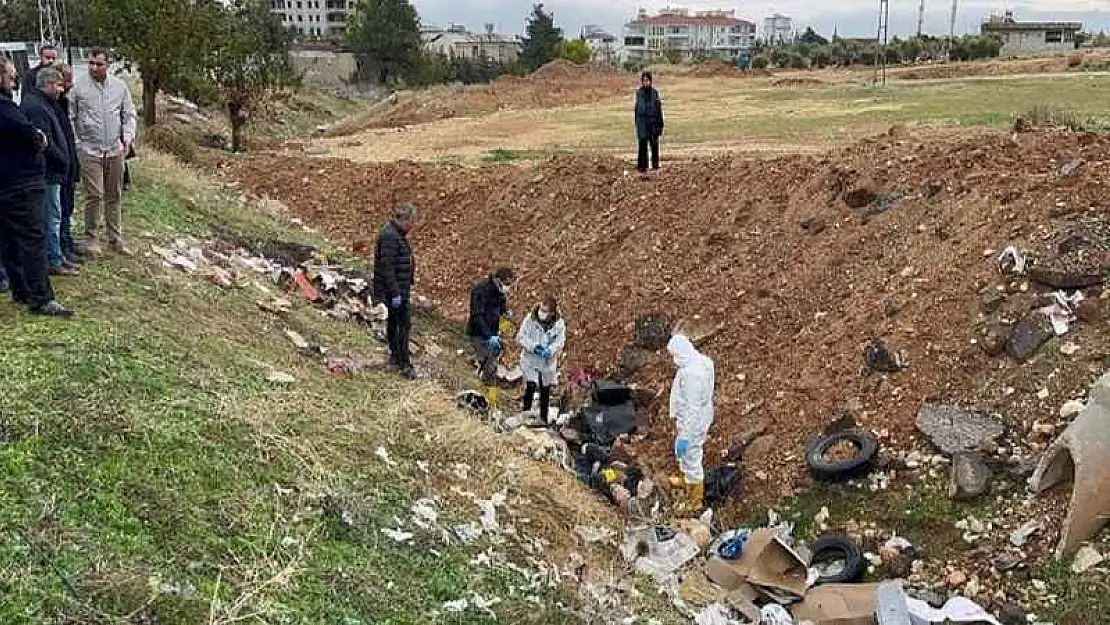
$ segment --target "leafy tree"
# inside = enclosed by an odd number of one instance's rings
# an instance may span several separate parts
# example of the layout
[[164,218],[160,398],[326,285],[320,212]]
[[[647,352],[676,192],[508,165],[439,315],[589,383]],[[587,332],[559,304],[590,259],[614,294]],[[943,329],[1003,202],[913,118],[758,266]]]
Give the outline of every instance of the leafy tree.
[[[7,41],[40,41],[38,0],[8,0],[0,2],[0,39]],[[66,18],[62,25],[62,32],[57,33],[61,41],[52,42],[58,44],[64,43],[72,46],[88,46],[96,43],[95,32],[92,27],[89,2],[82,0],[64,0],[62,9],[62,18]]]
[[590,49],[586,41],[579,39],[572,39],[561,41],[557,48],[557,58],[566,60],[579,65],[589,62],[591,55]]
[[798,42],[803,44],[823,46],[829,44],[828,40],[820,35],[811,27],[807,27],[806,31],[798,38]]
[[91,16],[94,27],[104,38],[101,43],[108,44],[125,60],[137,64],[142,80],[143,122],[149,126],[156,123],[156,94],[184,76],[196,75],[204,65],[205,56],[222,9],[217,0],[90,0]]
[[215,43],[208,61],[208,72],[212,77],[220,99],[228,114],[232,132],[232,150],[238,152],[243,150],[243,130],[251,115],[252,110],[271,90],[292,84],[294,75],[288,53],[289,35],[276,15],[270,11],[265,0],[235,0],[225,13],[214,38]]
[[418,75],[421,67],[422,43],[418,13],[409,0],[361,0],[349,25],[347,33],[347,41],[358,58],[358,73],[360,78],[369,79],[379,84],[386,84],[390,81]]
[[534,5],[526,26],[526,31],[520,56],[520,61],[525,69],[530,72],[536,70],[557,58],[558,49],[563,40],[563,30],[555,26],[553,14],[544,10],[544,5],[540,3]]
[[668,64],[675,65],[680,64],[683,59],[683,52],[677,48],[670,45],[668,45],[663,48],[661,55]]
[[753,58],[752,64],[753,69],[766,69],[770,64],[770,60],[767,56],[763,55],[758,55]]

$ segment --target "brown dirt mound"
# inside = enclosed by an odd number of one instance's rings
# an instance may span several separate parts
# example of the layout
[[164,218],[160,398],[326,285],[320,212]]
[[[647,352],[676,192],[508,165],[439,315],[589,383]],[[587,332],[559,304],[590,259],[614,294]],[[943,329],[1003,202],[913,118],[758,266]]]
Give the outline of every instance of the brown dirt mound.
[[818,79],[793,77],[789,78],[776,79],[772,82],[772,86],[783,88],[817,88],[826,86],[826,83]]
[[726,62],[708,62],[697,65],[687,73],[687,76],[698,78],[745,78],[766,77],[772,74],[766,69],[741,70]]
[[420,90],[398,93],[375,112],[371,119],[356,130],[371,128],[392,128],[432,122],[438,120],[485,114],[505,109],[527,109],[571,106],[600,100],[631,92],[636,86],[635,77],[610,68],[575,64],[559,60],[548,64],[526,77],[504,76],[487,85],[461,85],[439,86]]
[[[766,161],[717,158],[674,165],[644,180],[628,173],[627,163],[603,157],[561,156],[536,169],[500,165],[480,169],[407,163],[372,165],[262,155],[232,162],[228,173],[250,192],[283,200],[311,222],[348,241],[372,240],[389,209],[400,200],[418,203],[424,215],[414,233],[420,291],[439,300],[450,319],[464,319],[470,285],[497,264],[518,266],[523,277],[511,305],[524,310],[542,293],[557,293],[570,324],[567,372],[583,365],[609,369],[632,339],[636,315],[655,312],[672,320],[695,315],[721,329],[704,348],[717,361],[717,418],[707,459],[728,448],[758,421],[769,421],[771,444],[745,461],[749,495],[774,498],[804,480],[803,442],[846,408],[860,425],[880,433],[884,446],[909,447],[920,402],[927,399],[969,403],[1003,415],[1013,425],[1013,453],[1032,455],[1027,431],[1034,420],[1054,420],[1058,405],[1094,380],[1110,348],[1104,321],[1076,323],[1064,340],[1083,346],[1080,357],[1065,357],[1053,341],[1025,365],[985,354],[979,343],[993,322],[1018,320],[1040,305],[1037,286],[1001,278],[990,252],[1015,242],[1051,254],[1060,217],[1084,211],[1090,223],[1106,224],[1109,137],[1056,133],[1023,134],[1018,144],[1005,135],[983,134],[953,140],[925,142],[902,134],[871,139],[832,155],[787,157]],[[672,470],[671,431],[663,394],[647,440],[632,447],[641,462],[654,470]],[[873,337],[906,356],[907,370],[883,375],[864,371],[864,348]],[[674,370],[665,353],[654,352],[634,380],[664,394]],[[1088,164],[1070,176],[1059,175],[1060,161],[1080,157]],[[987,293],[1003,295],[998,313],[981,313],[981,301]],[[847,195],[872,197],[866,207],[852,210],[841,199]],[[817,219],[824,228],[802,227]]]
[[1016,74],[1060,73],[1069,70],[1069,61],[1066,56],[1010,61],[987,61],[941,64],[915,68],[893,70],[891,75],[903,80],[925,80],[983,76],[1000,76]]

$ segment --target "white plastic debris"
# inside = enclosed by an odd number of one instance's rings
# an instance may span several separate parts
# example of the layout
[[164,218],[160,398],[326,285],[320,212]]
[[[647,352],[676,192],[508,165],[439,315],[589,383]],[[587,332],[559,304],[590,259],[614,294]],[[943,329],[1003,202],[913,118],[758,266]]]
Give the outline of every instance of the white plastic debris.
[[761,615],[760,625],[794,625],[794,620],[784,607],[778,604],[773,603],[764,606],[760,611]]
[[744,622],[732,618],[730,609],[722,604],[716,603],[705,607],[702,611],[695,615],[694,622],[698,625],[740,625]]
[[607,527],[592,527],[579,525],[574,528],[574,533],[588,543],[593,543],[606,542],[610,540],[615,536],[615,532],[611,529]]
[[389,454],[385,447],[379,446],[375,452],[375,456],[390,467],[395,467],[398,463],[390,458]]
[[829,509],[826,507],[822,507],[820,511],[815,515],[813,520],[816,525],[822,530],[826,528],[827,521],[828,521],[831,515]]
[[482,511],[481,522],[484,530],[490,532],[497,531],[499,527],[496,510],[497,506],[503,506],[507,500],[506,493],[502,492],[494,494],[489,500],[477,500],[476,503]]
[[414,534],[409,532],[387,528],[382,528],[381,532],[388,537],[393,540],[400,543],[408,543],[414,538]]
[[1022,547],[1026,545],[1031,537],[1042,529],[1042,525],[1036,521],[1029,521],[1011,534],[1009,539],[1011,544],[1016,547]]
[[1067,356],[1073,356],[1081,350],[1080,346],[1074,343],[1070,342],[1065,342],[1060,348],[1061,353]]
[[1071,322],[1075,321],[1074,308],[1085,299],[1083,294],[1077,291],[1069,295],[1062,291],[1053,292],[1054,303],[1039,310],[1050,319],[1055,334],[1058,336],[1068,333]]
[[1088,545],[1081,548],[1077,553],[1073,562],[1071,569],[1074,573],[1079,574],[1083,573],[1103,562],[1106,558],[1091,546]]
[[1005,273],[1009,272],[1018,275],[1024,275],[1026,270],[1026,259],[1016,247],[1011,245],[1003,249],[997,259],[997,262],[1000,272]]
[[465,599],[445,602],[442,607],[445,612],[452,613],[461,613],[468,609],[469,605],[469,601]]
[[928,625],[936,623],[955,623],[1001,625],[997,620],[976,603],[963,597],[955,597],[951,599],[940,609],[934,609],[928,603],[911,597],[907,597],[907,605],[913,625]]
[[267,374],[267,380],[274,383],[283,384],[292,384],[296,381],[295,377],[290,374],[278,371],[272,371]]
[[453,529],[454,534],[464,543],[468,543],[477,539],[481,534],[481,529],[471,523],[455,526]]
[[435,507],[435,502],[430,499],[421,499],[413,503],[412,508],[413,516],[413,523],[424,529],[428,529],[434,526],[438,519],[438,514]]
[[1083,401],[1077,400],[1070,400],[1060,407],[1059,414],[1062,419],[1068,419],[1077,415],[1084,409],[1086,405]]
[[298,349],[310,349],[310,343],[300,334],[292,330],[286,329],[285,334]]

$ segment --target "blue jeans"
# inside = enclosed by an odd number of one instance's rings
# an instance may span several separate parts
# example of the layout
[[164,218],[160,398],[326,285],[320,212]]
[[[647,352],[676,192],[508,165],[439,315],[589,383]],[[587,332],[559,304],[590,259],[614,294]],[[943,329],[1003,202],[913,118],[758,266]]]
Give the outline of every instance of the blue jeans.
[[45,187],[44,204],[46,228],[46,247],[48,266],[52,268],[60,267],[64,260],[61,248],[60,230],[62,217],[61,198],[61,183],[48,183]]

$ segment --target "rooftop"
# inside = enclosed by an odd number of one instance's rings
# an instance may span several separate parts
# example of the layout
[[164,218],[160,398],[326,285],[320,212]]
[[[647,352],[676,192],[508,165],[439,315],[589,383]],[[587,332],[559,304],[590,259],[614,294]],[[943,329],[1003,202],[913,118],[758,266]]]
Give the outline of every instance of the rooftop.
[[1035,30],[1073,30],[1078,31],[1082,30],[1083,26],[1082,22],[1028,22],[1006,21],[987,21],[983,23],[983,30],[1006,31]]

